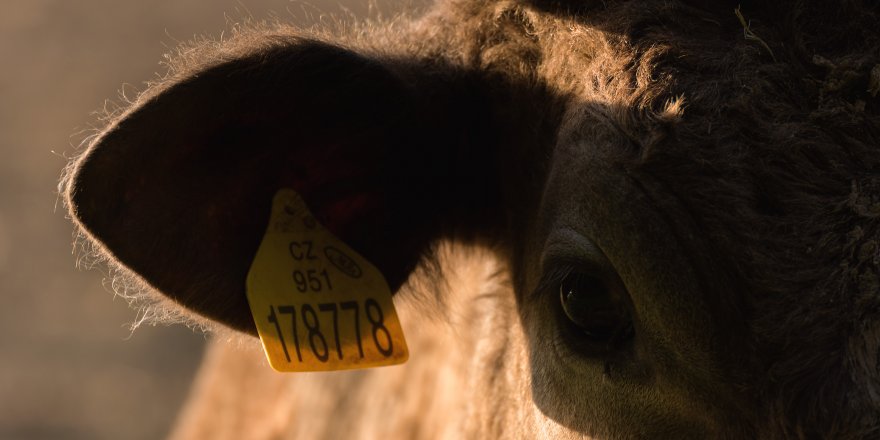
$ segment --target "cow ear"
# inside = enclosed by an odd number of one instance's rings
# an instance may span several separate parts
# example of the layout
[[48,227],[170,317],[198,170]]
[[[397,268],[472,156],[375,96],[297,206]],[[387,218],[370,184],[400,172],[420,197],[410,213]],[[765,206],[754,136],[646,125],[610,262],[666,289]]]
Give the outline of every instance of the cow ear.
[[77,224],[109,254],[162,293],[199,314],[239,330],[256,333],[245,295],[245,278],[266,227],[273,195],[280,188],[295,188],[326,227],[381,269],[394,292],[406,279],[432,241],[451,230],[476,239],[489,230],[497,214],[490,154],[482,131],[484,103],[468,90],[466,75],[450,74],[437,64],[426,70],[402,61],[372,59],[323,43],[294,39],[193,74],[160,90],[111,124],[74,165],[66,184],[68,205]]

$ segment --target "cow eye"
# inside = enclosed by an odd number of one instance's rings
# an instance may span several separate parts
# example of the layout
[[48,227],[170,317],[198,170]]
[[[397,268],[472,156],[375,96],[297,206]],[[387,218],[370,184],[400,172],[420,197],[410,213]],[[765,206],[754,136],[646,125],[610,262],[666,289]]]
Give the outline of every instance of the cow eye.
[[576,345],[586,348],[590,351],[610,351],[633,338],[633,326],[628,307],[621,294],[607,284],[600,276],[584,273],[574,272],[565,276],[560,285],[560,300],[562,309],[572,328]]

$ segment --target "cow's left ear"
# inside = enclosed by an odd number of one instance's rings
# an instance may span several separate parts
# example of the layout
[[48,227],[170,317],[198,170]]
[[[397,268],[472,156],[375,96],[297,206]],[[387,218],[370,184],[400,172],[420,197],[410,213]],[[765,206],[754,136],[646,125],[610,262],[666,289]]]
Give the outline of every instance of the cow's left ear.
[[428,68],[404,61],[372,59],[337,47],[313,41],[290,40],[193,74],[154,93],[114,122],[75,164],[66,184],[69,207],[77,223],[103,249],[164,294],[201,315],[242,331],[256,333],[245,295],[245,277],[267,225],[272,197],[279,188],[290,187],[298,191],[319,219],[339,237],[377,266],[386,276],[393,292],[401,286],[431,242],[450,230],[477,239],[488,235],[499,218],[497,182],[488,135],[487,104],[473,92],[468,75],[434,63]]

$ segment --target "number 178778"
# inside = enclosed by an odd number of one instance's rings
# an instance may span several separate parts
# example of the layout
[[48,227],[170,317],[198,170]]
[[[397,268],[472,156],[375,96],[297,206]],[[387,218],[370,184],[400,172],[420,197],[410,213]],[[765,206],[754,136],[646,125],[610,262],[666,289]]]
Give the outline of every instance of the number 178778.
[[[328,362],[331,354],[331,347],[322,329],[320,316],[332,319],[332,335],[337,358],[343,360],[343,346],[340,342],[341,338],[347,340],[353,336],[357,344],[359,358],[364,358],[364,349],[360,329],[360,305],[358,301],[346,301],[338,303],[301,304],[298,311],[295,305],[281,305],[277,307],[270,305],[270,311],[267,320],[274,325],[287,362],[292,361],[279,318],[284,315],[290,315],[293,345],[296,357],[299,362],[303,361],[303,348],[300,343],[300,330],[304,331],[308,347],[315,358],[322,362]],[[374,299],[369,298],[364,301],[364,313],[371,327],[372,340],[378,352],[388,358],[393,352],[392,336],[384,322],[384,315],[380,306]],[[353,328],[353,334],[340,336],[340,313],[351,319],[353,326],[343,326]]]

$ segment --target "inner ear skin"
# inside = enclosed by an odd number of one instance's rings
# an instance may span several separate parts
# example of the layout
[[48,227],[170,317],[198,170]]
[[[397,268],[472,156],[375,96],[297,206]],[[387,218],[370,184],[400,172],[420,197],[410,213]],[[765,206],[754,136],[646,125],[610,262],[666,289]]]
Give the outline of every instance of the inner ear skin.
[[402,80],[399,76],[419,71],[392,60],[384,64],[326,44],[305,41],[281,46],[212,68],[175,85],[128,113],[99,139],[78,162],[68,187],[69,207],[82,228],[103,244],[108,252],[162,293],[204,316],[241,331],[256,334],[244,291],[244,280],[267,224],[272,195],[281,187],[294,187],[331,230],[380,269],[394,292],[401,286],[430,244],[447,230],[473,237],[481,236],[499,221],[497,180],[486,162],[491,155],[482,134],[465,132],[474,128],[468,120],[485,108],[481,95],[471,93],[472,87],[444,83],[451,78],[434,65],[432,77]]

